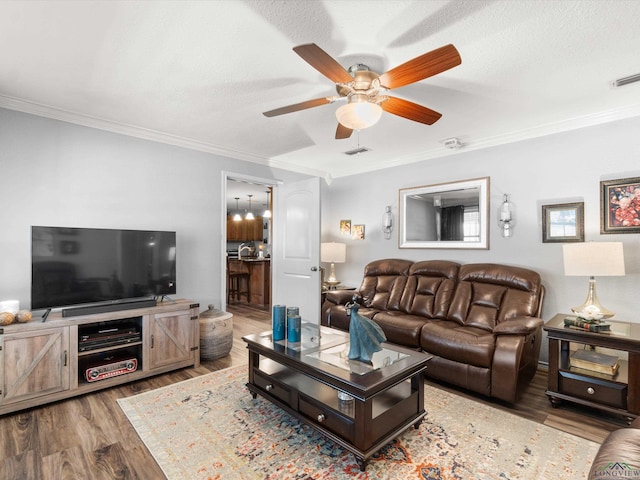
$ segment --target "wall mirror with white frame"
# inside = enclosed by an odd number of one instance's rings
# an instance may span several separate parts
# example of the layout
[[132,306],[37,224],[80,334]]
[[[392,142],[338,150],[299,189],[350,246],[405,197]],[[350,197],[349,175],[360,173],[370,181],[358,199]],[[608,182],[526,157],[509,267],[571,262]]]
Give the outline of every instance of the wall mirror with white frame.
[[468,249],[489,249],[489,176],[474,179],[399,189],[399,248],[445,248]]

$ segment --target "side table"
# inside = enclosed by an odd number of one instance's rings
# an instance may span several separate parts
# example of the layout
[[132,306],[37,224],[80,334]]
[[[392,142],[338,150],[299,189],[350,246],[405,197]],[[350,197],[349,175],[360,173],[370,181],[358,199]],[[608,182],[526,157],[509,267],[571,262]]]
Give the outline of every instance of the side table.
[[[544,329],[547,333],[549,344],[549,363],[547,395],[551,403],[555,407],[565,400],[624,416],[629,422],[640,414],[640,324],[610,320],[606,322],[611,324],[611,332],[603,333],[590,332],[575,328],[564,326],[564,319],[577,317],[565,314],[557,314],[545,324]],[[620,366],[615,376],[603,374],[593,371],[571,367],[570,363],[571,347],[572,342],[580,347],[589,346],[602,347],[623,352],[619,361]]]

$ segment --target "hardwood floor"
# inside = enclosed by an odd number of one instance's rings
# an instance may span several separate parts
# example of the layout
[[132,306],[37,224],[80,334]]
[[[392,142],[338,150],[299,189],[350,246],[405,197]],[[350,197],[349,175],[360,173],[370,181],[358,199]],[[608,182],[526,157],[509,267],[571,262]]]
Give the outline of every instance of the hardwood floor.
[[[164,478],[162,473],[118,406],[115,400],[214,371],[247,363],[247,351],[241,336],[270,329],[270,312],[241,305],[232,305],[227,309],[234,314],[234,339],[230,356],[214,361],[203,361],[199,368],[188,368],[56,403],[0,417],[0,478],[7,480],[41,479],[45,480],[76,479],[157,479]],[[539,370],[521,400],[513,407],[441,385],[431,384],[520,416],[600,443],[610,431],[625,425],[622,418],[606,415],[598,411],[566,403],[556,409],[552,408],[544,393],[547,381],[546,371]]]

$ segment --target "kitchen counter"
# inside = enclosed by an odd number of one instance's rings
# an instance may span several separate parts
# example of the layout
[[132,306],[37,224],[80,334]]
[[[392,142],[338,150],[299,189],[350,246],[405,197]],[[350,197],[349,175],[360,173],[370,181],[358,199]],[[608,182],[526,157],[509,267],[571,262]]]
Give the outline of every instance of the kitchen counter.
[[229,268],[233,271],[239,271],[249,273],[250,291],[250,295],[249,304],[268,308],[271,302],[270,273],[270,258],[244,257],[241,259],[229,259]]

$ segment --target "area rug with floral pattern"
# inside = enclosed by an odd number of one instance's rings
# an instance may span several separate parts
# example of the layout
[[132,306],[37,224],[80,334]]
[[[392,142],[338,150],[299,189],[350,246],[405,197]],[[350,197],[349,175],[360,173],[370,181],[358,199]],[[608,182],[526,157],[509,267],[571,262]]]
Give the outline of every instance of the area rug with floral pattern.
[[359,470],[353,455],[261,397],[253,399],[245,386],[248,366],[238,366],[215,372],[117,401],[168,479],[297,479],[390,479],[465,479],[585,479],[599,445],[575,436],[427,385],[425,389],[426,416],[418,429],[411,428],[381,450],[371,460],[365,472]]

